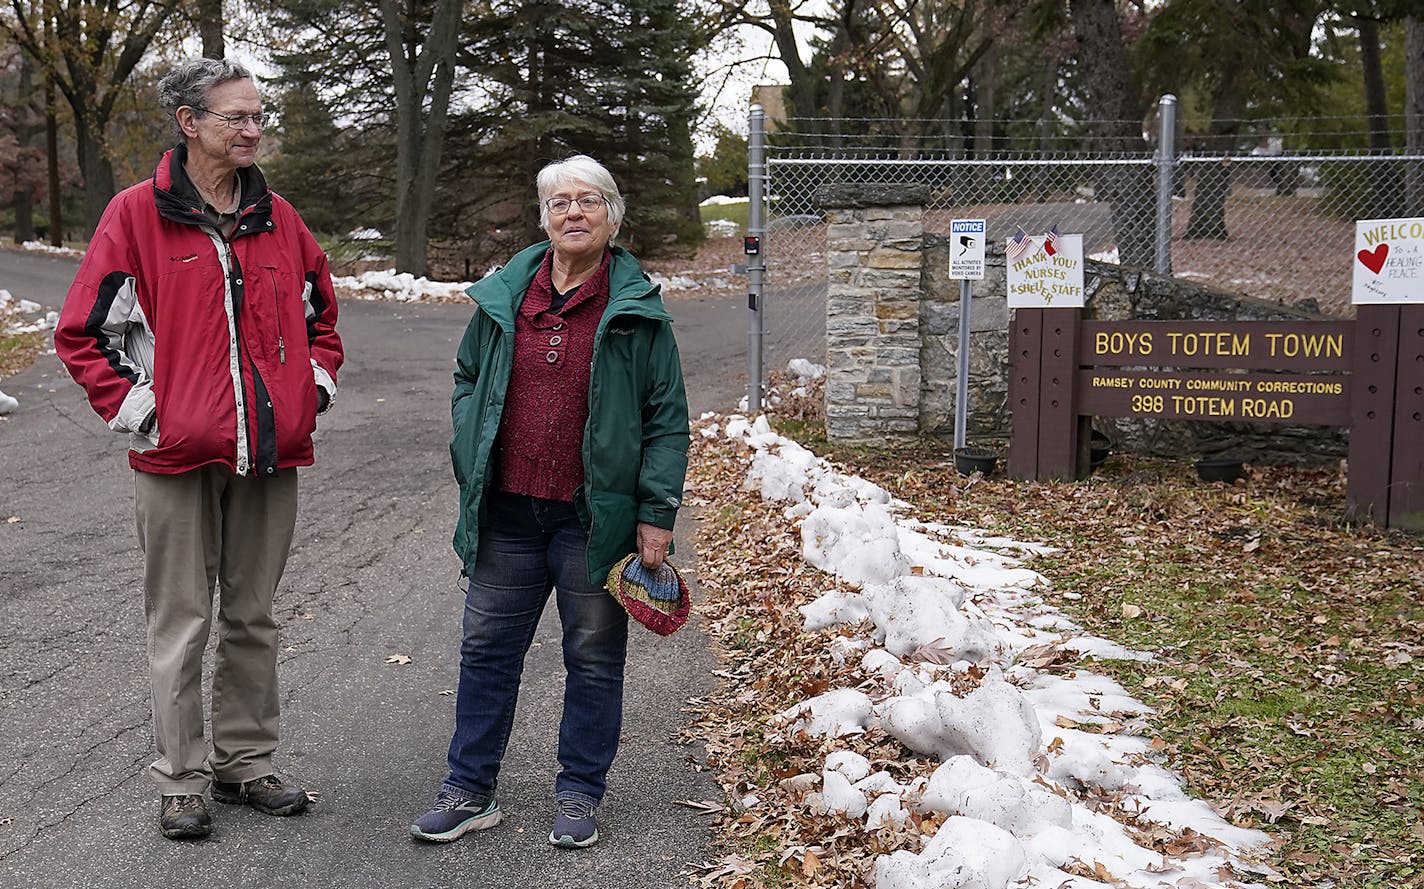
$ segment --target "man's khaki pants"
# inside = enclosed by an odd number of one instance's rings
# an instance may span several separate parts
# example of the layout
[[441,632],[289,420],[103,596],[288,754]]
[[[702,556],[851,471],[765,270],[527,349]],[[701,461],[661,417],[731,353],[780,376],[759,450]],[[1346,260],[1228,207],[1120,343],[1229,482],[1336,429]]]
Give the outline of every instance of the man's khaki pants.
[[[145,604],[157,759],[149,769],[162,795],[201,794],[213,778],[227,782],[247,781],[272,773],[271,757],[278,740],[279,704],[276,672],[278,633],[272,610],[274,594],[290,550],[297,508],[297,471],[291,468],[264,479],[236,476],[225,467],[212,465],[178,475],[135,472],[138,539],[145,559]],[[211,628],[214,583],[219,591],[217,646],[212,689],[212,755],[203,737],[203,656]]]

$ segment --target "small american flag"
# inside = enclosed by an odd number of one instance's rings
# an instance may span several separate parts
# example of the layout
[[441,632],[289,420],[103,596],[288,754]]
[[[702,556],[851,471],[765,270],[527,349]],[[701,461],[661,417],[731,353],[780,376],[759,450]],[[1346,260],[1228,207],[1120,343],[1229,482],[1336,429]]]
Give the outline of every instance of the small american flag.
[[1009,260],[1015,260],[1026,251],[1032,242],[1026,232],[1021,227],[1017,232],[1014,237],[1010,238],[1006,246],[1006,254]]
[[1052,256],[1056,254],[1056,250],[1055,246],[1060,234],[1056,223],[1045,233],[1043,248],[1047,255]]

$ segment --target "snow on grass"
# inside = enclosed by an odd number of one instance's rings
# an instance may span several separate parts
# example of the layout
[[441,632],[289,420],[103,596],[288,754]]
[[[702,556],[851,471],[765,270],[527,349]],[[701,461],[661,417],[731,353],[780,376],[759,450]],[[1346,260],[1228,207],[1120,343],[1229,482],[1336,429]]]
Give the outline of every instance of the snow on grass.
[[[1265,833],[1233,826],[1183,790],[1179,777],[1156,763],[1144,722],[1153,712],[1114,681],[1079,668],[1063,676],[1046,670],[1065,649],[1104,658],[1150,659],[1151,655],[1083,634],[1041,597],[1048,581],[1009,553],[1034,554],[1047,548],[916,520],[910,506],[863,479],[837,472],[803,447],[772,432],[765,418],[725,417],[720,433],[754,449],[744,485],[768,500],[786,502],[785,517],[800,523],[804,559],[857,589],[831,591],[801,609],[807,632],[840,626],[831,656],[860,666],[864,679],[856,688],[832,689],[787,708],[772,721],[779,726],[833,739],[878,730],[892,735],[910,750],[942,762],[930,779],[901,784],[848,750],[830,753],[820,774],[798,776],[813,810],[865,822],[867,830],[903,819],[908,810],[950,816],[922,849],[879,856],[875,867],[876,889],[999,889],[1027,885],[1079,889],[1095,886],[1224,888],[1223,865],[1262,871],[1250,854],[1268,843]],[[1171,837],[1159,852],[1137,841],[1152,836]],[[1122,821],[1103,814],[1103,797],[1113,797]]]

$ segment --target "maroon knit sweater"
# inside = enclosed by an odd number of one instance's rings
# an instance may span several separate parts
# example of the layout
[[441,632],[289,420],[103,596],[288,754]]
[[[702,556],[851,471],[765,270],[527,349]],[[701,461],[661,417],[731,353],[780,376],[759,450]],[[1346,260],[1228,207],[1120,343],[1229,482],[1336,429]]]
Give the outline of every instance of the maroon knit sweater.
[[532,282],[515,318],[515,348],[510,380],[495,446],[495,486],[500,491],[569,502],[583,481],[582,442],[588,415],[588,396],[595,330],[609,299],[609,254],[605,253],[603,262],[593,276],[584,282],[557,313],[549,311],[554,293],[551,278],[551,249]]

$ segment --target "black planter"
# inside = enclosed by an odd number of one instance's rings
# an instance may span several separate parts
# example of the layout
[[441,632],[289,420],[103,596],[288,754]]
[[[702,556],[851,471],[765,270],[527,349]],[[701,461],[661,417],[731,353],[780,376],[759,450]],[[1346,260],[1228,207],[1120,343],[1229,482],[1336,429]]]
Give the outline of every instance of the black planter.
[[1199,460],[1195,465],[1198,475],[1203,481],[1232,483],[1244,475],[1244,467],[1242,459],[1230,457],[1211,457]]
[[1095,429],[1091,433],[1090,446],[1090,469],[1096,469],[1104,463],[1112,452],[1113,441],[1105,434]]
[[970,475],[976,472],[986,476],[992,473],[997,462],[998,456],[997,451],[989,448],[969,446],[954,449],[953,455],[955,467],[958,472],[964,475]]

